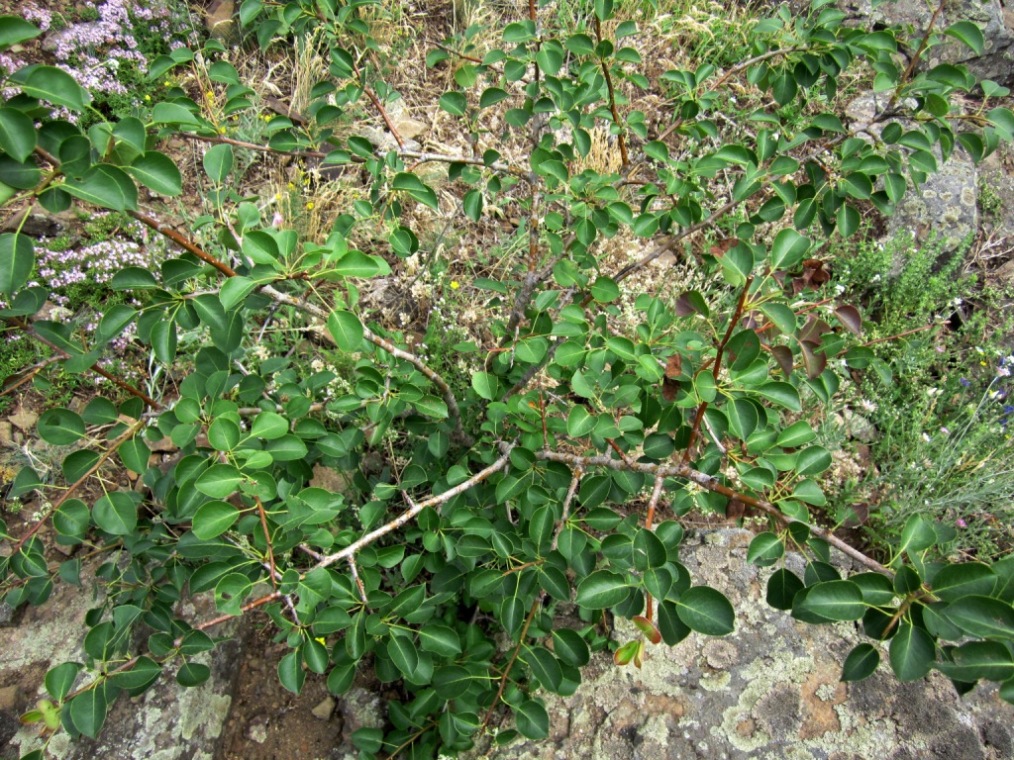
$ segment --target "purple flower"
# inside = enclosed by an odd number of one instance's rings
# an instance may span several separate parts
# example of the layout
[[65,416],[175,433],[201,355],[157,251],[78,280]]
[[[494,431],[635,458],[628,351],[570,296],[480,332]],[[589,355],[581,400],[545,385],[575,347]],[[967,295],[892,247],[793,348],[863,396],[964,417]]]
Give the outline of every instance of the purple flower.
[[965,388],[969,388],[972,384],[969,380],[963,377],[959,379],[959,383]]

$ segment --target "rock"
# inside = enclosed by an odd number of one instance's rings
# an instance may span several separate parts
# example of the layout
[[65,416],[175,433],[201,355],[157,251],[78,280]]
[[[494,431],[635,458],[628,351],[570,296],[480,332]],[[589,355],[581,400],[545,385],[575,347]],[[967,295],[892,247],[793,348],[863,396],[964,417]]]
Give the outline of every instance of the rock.
[[334,710],[336,703],[334,699],[329,695],[316,705],[311,711],[312,715],[319,720],[328,720],[331,716]]
[[[860,638],[852,624],[805,625],[765,604],[765,582],[774,568],[759,569],[745,561],[751,532],[729,529],[688,538],[680,555],[696,583],[710,584],[727,594],[737,613],[737,631],[721,640],[692,634],[675,647],[650,646],[642,669],[615,667],[609,654],[597,653],[583,673],[584,681],[573,696],[566,698],[543,694],[551,718],[550,742],[516,742],[483,754],[474,750],[467,757],[503,760],[632,760],[636,758],[763,760],[829,758],[914,758],[1009,758],[1014,734],[1014,708],[1002,702],[993,688],[958,697],[949,681],[937,673],[925,681],[899,683],[883,664],[870,679],[852,685],[839,682],[842,661]],[[623,642],[636,635],[633,626],[622,620],[614,637]],[[786,557],[788,567],[801,572],[802,560],[797,554]]]
[[11,624],[14,618],[15,610],[5,601],[0,601],[0,627],[5,627]]
[[[32,238],[50,238],[55,237],[63,233],[66,227],[62,220],[52,215],[36,213],[31,213],[20,227],[20,232]],[[20,219],[18,214],[5,225],[5,231],[13,231],[16,227],[16,222]]]
[[985,232],[1001,238],[1014,236],[1014,175],[1014,149],[1008,143],[1001,143],[999,149],[983,160],[978,167],[978,202],[981,224]]
[[[959,21],[966,20],[977,24],[983,32],[985,43],[983,54],[979,55],[959,41],[945,37],[943,43],[928,49],[923,58],[923,66],[930,67],[945,63],[966,65],[971,73],[979,79],[989,79],[1007,86],[1014,84],[1014,9],[1002,7],[999,0],[955,0],[947,3],[935,26],[940,31]],[[839,7],[865,26],[892,25],[912,26],[917,40],[924,34],[932,14],[925,0],[899,0],[887,3],[873,3],[869,0],[839,0]]]
[[865,417],[849,409],[845,409],[842,414],[842,424],[850,438],[865,443],[871,443],[876,439],[877,433],[876,427]]
[[[909,234],[917,246],[930,243],[938,249],[936,267],[940,267],[977,232],[979,220],[977,195],[978,177],[976,166],[962,148],[956,148],[945,163],[938,149],[934,150],[939,171],[930,175],[919,188],[911,188],[898,204],[894,213],[888,217],[888,239],[894,239],[900,234]],[[866,130],[878,136],[888,122],[876,122],[876,116],[886,108],[890,98],[890,94],[869,92],[858,96],[846,106],[845,113],[852,127],[857,130]],[[895,269],[900,271],[903,262],[897,261]]]
[[[195,688],[181,688],[175,681],[173,672],[167,672],[151,689],[135,699],[120,698],[113,704],[98,740],[83,738],[73,743],[67,734],[60,733],[49,742],[50,753],[61,760],[86,760],[92,758],[149,758],[161,760],[212,760],[231,702],[231,691],[240,649],[236,637],[220,645],[211,653],[204,653],[192,659],[210,666],[212,674],[207,683]],[[1,713],[5,718],[24,710],[44,693],[43,678],[48,669],[64,661],[87,661],[82,645],[85,614],[103,601],[70,585],[59,584],[46,605],[26,608],[17,626],[4,630],[3,656],[0,660],[0,683],[15,685],[19,691],[14,710]],[[23,755],[42,745],[35,726],[25,726],[4,745],[0,745],[0,757]],[[214,604],[206,597],[200,597],[180,613],[197,622],[215,616]],[[236,618],[208,632],[215,636],[233,636],[240,619]],[[82,588],[92,588],[95,564],[82,570]]]
[[12,424],[8,421],[0,421],[0,447],[7,448],[11,448],[15,446],[13,438],[13,431]]
[[12,414],[8,416],[8,420],[13,426],[26,433],[28,433],[34,430],[35,425],[38,420],[39,415],[22,405],[20,405]]
[[234,0],[213,0],[208,7],[205,21],[208,32],[212,37],[222,40],[230,40],[235,32],[235,25],[234,21],[235,5]]

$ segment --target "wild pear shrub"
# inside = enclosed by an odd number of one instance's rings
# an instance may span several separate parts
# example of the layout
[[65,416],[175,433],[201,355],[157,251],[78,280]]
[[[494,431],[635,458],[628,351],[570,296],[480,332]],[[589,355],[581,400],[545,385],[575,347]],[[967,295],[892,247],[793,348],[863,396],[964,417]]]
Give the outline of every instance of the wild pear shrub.
[[[872,559],[819,525],[830,453],[816,443],[811,411],[833,402],[842,374],[884,370],[862,342],[859,310],[826,294],[822,241],[855,233],[863,213],[887,213],[957,149],[981,159],[1014,134],[1014,114],[991,101],[1004,90],[956,65],[922,66],[927,48],[951,38],[981,53],[983,33],[967,21],[908,40],[900,30],[851,28],[826,0],[795,16],[784,6],[749,28],[749,55],[722,71],[708,63],[646,76],[635,22],[614,17],[612,0],[597,0],[566,29],[559,15],[536,12],[485,34],[473,29],[431,51],[426,63],[455,83],[433,104],[460,126],[461,154],[430,153],[410,147],[390,115],[400,96],[381,74],[397,67],[372,36],[375,3],[246,0],[238,10],[247,45],[275,52],[315,36],[329,57],[303,114],[267,112],[217,40],[153,60],[149,76],[199,80],[200,94],[178,87],[141,112],[113,119],[92,109],[92,94],[60,67],[29,64],[8,75],[0,118],[0,199],[15,221],[0,238],[0,286],[5,324],[48,345],[67,373],[100,374],[117,386],[79,409],[48,408],[37,422],[41,439],[67,452],[56,480],[22,469],[10,495],[39,494],[42,519],[4,539],[2,598],[13,607],[45,603],[56,582],[81,583],[82,555],[101,553],[94,573],[106,592],[88,616],[81,660],[56,665],[45,678],[46,696],[23,720],[38,723],[44,744],[55,731],[96,736],[114,699],[141,693],[166,672],[184,686],[199,686],[211,672],[195,657],[215,647],[215,627],[228,617],[267,614],[290,650],[278,663],[278,678],[292,692],[318,676],[339,695],[362,673],[396,686],[384,729],[360,729],[353,738],[365,755],[431,756],[468,749],[495,725],[497,741],[548,736],[549,719],[538,692],[573,693],[592,650],[611,646],[604,624],[614,615],[633,619],[641,634],[613,651],[618,666],[650,660],[655,645],[676,646],[691,632],[719,637],[734,631],[735,611],[719,589],[698,585],[681,562],[682,517],[692,510],[763,520],[748,561],[773,568],[765,595],[772,606],[806,623],[856,621],[868,637],[843,662],[844,681],[870,676],[884,651],[897,678],[911,681],[939,669],[962,690],[991,679],[1014,701],[1014,560],[949,564],[936,549],[945,533],[927,517],[911,518],[891,556]],[[173,252],[156,266],[119,267],[109,285],[133,299],[109,306],[89,336],[39,314],[53,290],[39,275],[35,244],[18,225],[37,209],[106,209],[127,214],[165,238]],[[456,269],[450,290],[480,293],[481,329],[471,340],[422,344],[382,319],[370,299],[449,217],[482,227],[509,211],[519,226],[499,263],[471,280]],[[353,188],[325,224],[314,227],[243,184],[242,167],[280,157],[301,162],[319,180]],[[151,358],[151,378],[137,387],[101,368],[103,354],[128,328]],[[836,114],[839,81],[868,72],[881,104],[869,124],[852,125]],[[138,187],[169,198],[183,193],[182,170],[199,177],[202,216],[188,221],[175,205],[141,204]],[[283,319],[317,363],[310,373],[265,332]],[[8,51],[41,33],[23,18],[0,18],[0,47]],[[652,262],[668,252],[687,260],[689,288],[650,274]],[[181,602],[195,594],[212,594],[219,617],[187,620]],[[167,151],[169,137],[204,151],[196,168]],[[383,146],[355,134],[366,119],[389,127]],[[846,577],[830,563],[834,548],[865,569]],[[660,122],[637,106],[652,94],[669,104]],[[261,124],[260,143],[229,134],[233,123]],[[78,547],[67,559],[48,552],[42,527],[63,546]],[[783,564],[788,550],[806,555],[803,578]],[[170,458],[152,458],[155,441],[176,450]],[[85,501],[83,485],[98,482],[102,496]]]

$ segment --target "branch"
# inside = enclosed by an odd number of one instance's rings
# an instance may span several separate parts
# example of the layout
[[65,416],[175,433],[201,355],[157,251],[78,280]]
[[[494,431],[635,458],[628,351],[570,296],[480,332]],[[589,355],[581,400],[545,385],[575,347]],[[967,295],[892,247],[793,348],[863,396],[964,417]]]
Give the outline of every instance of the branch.
[[674,477],[689,480],[707,490],[737,499],[776,518],[786,525],[797,523],[806,525],[812,535],[832,546],[867,568],[889,576],[894,575],[888,568],[854,548],[832,534],[812,524],[787,516],[776,506],[765,500],[752,497],[720,483],[716,479],[685,464],[668,465],[639,462],[627,463],[604,455],[586,456],[544,450],[536,453],[536,458],[545,461],[554,461],[582,468],[601,467],[621,471],[634,471],[658,477]]
[[[441,375],[430,368],[422,359],[408,351],[398,347],[389,341],[377,335],[364,325],[363,330],[365,340],[383,349],[395,357],[406,361],[413,365],[439,389],[448,408],[448,413],[454,428],[453,434],[455,438],[466,446],[471,445],[471,438],[463,430],[460,411],[455,395],[448,384]],[[283,304],[291,306],[326,322],[329,315],[327,310],[283,292],[269,284],[260,289],[262,293]]]
[[503,447],[504,452],[498,460],[467,480],[443,493],[417,503],[405,496],[411,507],[394,519],[382,526],[372,531],[338,552],[325,556],[315,565],[314,569],[327,566],[353,558],[358,551],[408,522],[428,507],[438,507],[458,495],[467,491],[504,467],[508,463],[510,452],[515,446],[511,444]]

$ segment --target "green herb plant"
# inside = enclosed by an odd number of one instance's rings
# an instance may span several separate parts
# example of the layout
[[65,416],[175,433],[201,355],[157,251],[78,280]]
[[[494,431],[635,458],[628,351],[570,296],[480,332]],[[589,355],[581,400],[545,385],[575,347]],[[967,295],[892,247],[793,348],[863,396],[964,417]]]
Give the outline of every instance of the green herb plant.
[[[330,66],[299,119],[278,115],[266,123],[266,143],[236,145],[222,120],[260,107],[217,40],[152,61],[153,81],[200,64],[216,90],[215,108],[175,87],[145,115],[111,119],[90,112],[90,94],[56,66],[28,65],[6,79],[20,91],[0,106],[0,202],[23,219],[36,204],[53,213],[75,206],[123,212],[166,238],[176,253],[156,267],[124,266],[110,285],[136,300],[110,305],[89,337],[37,316],[50,293],[31,285],[35,244],[17,229],[0,235],[0,318],[53,348],[67,373],[105,373],[97,361],[129,324],[165,382],[135,386],[113,375],[120,396],[44,411],[37,432],[49,445],[74,447],[61,465],[67,482],[42,520],[13,536],[0,565],[2,598],[12,606],[46,603],[55,582],[79,582],[80,561],[49,556],[40,529],[50,524],[59,543],[106,548],[106,595],[88,617],[84,661],[58,664],[44,678],[48,695],[23,720],[41,725],[40,759],[54,731],[96,736],[114,699],[141,693],[165,672],[194,687],[211,675],[195,656],[214,647],[217,618],[191,621],[178,613],[187,595],[212,593],[221,617],[267,614],[290,649],[277,664],[280,683],[296,693],[313,676],[341,695],[364,668],[393,688],[384,729],[361,729],[352,737],[365,756],[433,757],[470,748],[497,725],[496,742],[548,736],[550,719],[537,692],[573,693],[610,614],[632,618],[642,634],[614,651],[617,664],[649,662],[654,645],[675,646],[692,632],[720,637],[734,631],[735,611],[719,589],[696,584],[680,560],[684,513],[749,508],[767,522],[750,545],[749,562],[772,567],[767,602],[806,623],[857,620],[868,637],[843,663],[844,681],[868,677],[886,650],[892,671],[907,682],[939,669],[964,691],[980,680],[1001,681],[1001,695],[1014,702],[1014,559],[964,563],[927,561],[940,533],[931,516],[912,516],[883,564],[822,528],[810,511],[826,502],[818,478],[832,462],[802,411],[834,401],[843,371],[865,372],[876,356],[853,341],[863,326],[855,305],[816,297],[824,239],[854,234],[867,207],[886,213],[959,147],[978,161],[1014,135],[1014,114],[989,102],[1001,89],[986,81],[977,105],[974,81],[961,65],[921,66],[927,49],[950,37],[981,53],[983,33],[967,21],[909,40],[899,29],[860,30],[825,0],[801,14],[782,6],[749,29],[750,56],[722,71],[708,64],[663,73],[671,118],[657,125],[631,103],[660,85],[643,74],[634,21],[614,18],[613,0],[591,2],[573,30],[541,25],[536,2],[485,51],[456,38],[429,53],[428,65],[454,72],[437,104],[472,144],[461,156],[410,150],[387,112],[399,95],[378,73],[382,50],[371,37],[369,0],[244,0],[237,14],[250,42],[265,50],[318,34]],[[443,208],[476,224],[508,202],[519,211],[523,242],[499,272],[483,345],[451,345],[463,358],[434,370],[421,349],[380,324],[363,304],[365,291],[418,250],[432,214]],[[363,191],[317,238],[275,222],[240,187],[236,156],[239,148],[316,163]],[[138,185],[164,197],[182,194],[182,169],[161,147],[170,136],[204,149],[196,174],[215,210],[197,237],[139,202]],[[695,259],[706,290],[623,292],[657,258],[716,228],[727,236]],[[248,367],[265,324],[283,315],[304,325],[325,367],[300,373],[280,350]],[[885,101],[871,128],[857,134],[830,108],[842,76],[868,70]],[[334,125],[363,111],[386,123],[398,147],[381,148]],[[137,474],[144,488],[111,488],[86,503],[81,487],[114,462]],[[0,48],[7,49],[40,33],[22,18],[2,17]],[[587,169],[593,134],[605,129],[616,171]],[[719,118],[731,91],[758,94],[741,119]],[[154,440],[170,440],[180,455],[164,470],[150,457]],[[619,263],[607,253],[614,238],[638,241],[638,256]],[[316,471],[341,472],[347,486],[334,490],[310,484]],[[834,548],[865,569],[846,578],[829,562]],[[53,106],[93,117],[87,130],[51,114]],[[415,166],[447,167],[440,195]],[[15,496],[42,486],[27,467],[15,478]],[[788,549],[808,557],[803,578],[782,564]],[[386,235],[360,251],[350,242],[381,224]]]

